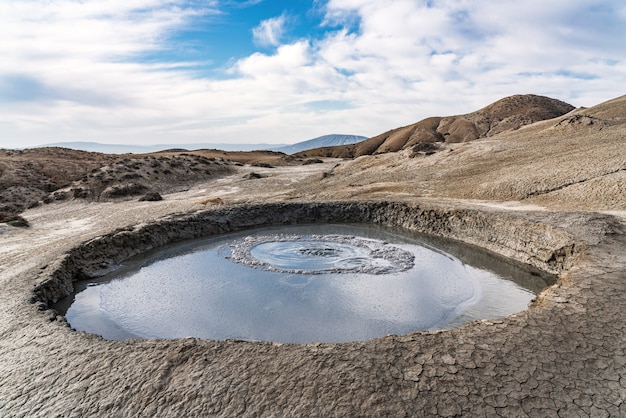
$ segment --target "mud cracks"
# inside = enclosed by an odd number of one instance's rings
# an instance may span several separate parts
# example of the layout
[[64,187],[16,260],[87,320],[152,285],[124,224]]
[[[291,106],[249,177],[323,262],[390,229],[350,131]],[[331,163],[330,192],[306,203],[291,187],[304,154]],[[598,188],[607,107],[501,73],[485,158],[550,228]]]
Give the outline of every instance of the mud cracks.
[[169,216],[155,222],[117,230],[82,244],[43,270],[34,298],[42,308],[71,291],[73,279],[99,275],[132,256],[174,242],[262,225],[325,222],[350,222],[384,224],[451,238],[474,244],[553,273],[562,273],[558,283],[540,294],[531,309],[500,320],[477,321],[455,330],[384,337],[367,341],[335,344],[282,344],[200,340],[196,339],[108,341],[43,321],[15,330],[13,337],[23,348],[5,348],[4,355],[12,367],[0,369],[0,411],[12,416],[470,416],[626,416],[626,304],[624,294],[626,264],[624,226],[613,219],[598,214],[518,213],[432,205],[378,202],[292,203],[228,207],[217,210]]

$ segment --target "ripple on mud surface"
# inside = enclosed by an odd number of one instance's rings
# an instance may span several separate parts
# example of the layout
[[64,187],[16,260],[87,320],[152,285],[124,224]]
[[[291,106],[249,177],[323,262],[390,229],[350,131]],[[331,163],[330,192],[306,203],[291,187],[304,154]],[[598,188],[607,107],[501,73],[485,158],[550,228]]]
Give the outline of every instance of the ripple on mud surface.
[[399,272],[413,268],[414,256],[411,252],[403,250],[384,241],[341,235],[280,235],[259,235],[249,236],[230,244],[232,259],[250,267],[285,273],[304,274],[349,273],[384,274]]

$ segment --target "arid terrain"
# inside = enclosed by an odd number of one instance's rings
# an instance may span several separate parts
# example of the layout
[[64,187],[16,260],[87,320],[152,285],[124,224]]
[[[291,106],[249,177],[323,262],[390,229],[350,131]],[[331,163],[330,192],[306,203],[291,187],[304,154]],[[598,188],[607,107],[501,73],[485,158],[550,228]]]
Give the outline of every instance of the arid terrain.
[[[292,156],[274,152],[168,151],[143,155],[109,155],[60,149],[0,150],[0,330],[0,416],[70,416],[626,416],[626,116],[626,95],[588,108],[575,108],[557,100],[530,95],[509,97],[468,115],[432,118],[373,137],[359,144],[306,151]],[[112,266],[128,257],[168,243],[257,225],[340,220],[397,226],[467,242],[559,275],[557,283],[543,291],[528,310],[500,320],[474,322],[456,330],[437,332],[419,332],[355,343],[298,345],[188,339],[108,341],[94,335],[73,331],[49,305],[72,290],[72,281]]]
[[311,159],[290,157],[284,154],[268,151],[242,152],[229,152],[217,150],[200,150],[189,152],[170,150],[144,155],[139,154],[113,155],[53,147],[22,150],[0,150],[0,214],[17,214],[28,208],[43,204],[77,198],[92,201],[102,201],[143,196],[149,193],[168,193],[189,188],[193,185],[235,172],[234,167],[244,165],[266,167],[303,164]]

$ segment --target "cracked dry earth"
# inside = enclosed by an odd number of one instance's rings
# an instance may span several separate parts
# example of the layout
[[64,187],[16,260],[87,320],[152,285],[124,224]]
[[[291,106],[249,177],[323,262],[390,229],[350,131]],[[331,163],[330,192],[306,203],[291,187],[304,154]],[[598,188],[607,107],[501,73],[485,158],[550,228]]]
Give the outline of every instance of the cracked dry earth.
[[[504,319],[476,322],[451,331],[392,336],[359,343],[295,345],[233,341],[205,341],[194,339],[113,342],[73,331],[29,302],[33,288],[62,254],[81,242],[127,225],[146,224],[171,213],[196,213],[200,189],[169,196],[164,202],[91,204],[70,202],[29,211],[25,214],[34,226],[29,231],[2,226],[2,266],[0,284],[3,302],[0,348],[0,410],[4,416],[456,416],[626,416],[626,305],[624,295],[626,265],[624,223],[604,215],[568,214],[466,207],[466,218],[485,213],[506,220],[495,223],[494,232],[505,225],[544,222],[551,227],[549,234],[584,244],[555,287],[546,290],[529,310]],[[420,217],[437,210],[445,213],[450,203],[428,202],[427,209],[408,210]],[[401,219],[393,214],[377,215],[382,209],[371,211],[372,220]],[[217,194],[223,197],[235,187],[225,182]],[[229,206],[223,206],[216,222],[229,213]],[[256,219],[278,213],[255,213]],[[569,226],[569,234],[559,235],[562,227]]]
[[[23,229],[0,225],[0,417],[162,416],[401,416],[626,417],[626,221],[623,202],[605,204],[603,213],[572,211],[577,196],[584,200],[587,194],[564,189],[552,200],[507,202],[503,199],[474,201],[465,194],[421,197],[404,183],[379,184],[366,191],[364,185],[349,187],[357,175],[338,185],[338,173],[387,157],[372,157],[354,162],[330,161],[305,167],[254,168],[264,176],[253,181],[245,177],[253,168],[241,167],[236,174],[169,195],[159,202],[88,203],[76,200],[29,209],[23,214],[32,227]],[[505,318],[473,322],[455,330],[390,336],[362,342],[300,345],[195,339],[107,341],[93,335],[73,331],[43,303],[32,303],[34,291],[45,285],[64,262],[64,255],[85,242],[120,242],[116,251],[138,252],[164,242],[260,224],[334,219],[356,220],[398,226],[465,241],[560,274],[556,284],[542,292],[528,310]],[[493,140],[454,147],[471,156],[477,146],[495,147]],[[324,181],[333,182],[339,193],[319,193]],[[395,157],[395,165],[420,164],[411,158]],[[568,193],[567,205],[559,206],[564,193]],[[473,176],[467,181],[481,187]]]

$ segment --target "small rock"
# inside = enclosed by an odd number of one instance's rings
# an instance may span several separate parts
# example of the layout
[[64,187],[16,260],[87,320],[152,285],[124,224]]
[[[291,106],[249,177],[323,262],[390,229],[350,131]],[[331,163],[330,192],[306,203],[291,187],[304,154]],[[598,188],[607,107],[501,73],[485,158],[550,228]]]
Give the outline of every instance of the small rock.
[[313,159],[308,159],[302,162],[302,166],[303,165],[319,164],[323,163],[323,160],[315,158],[311,158]]
[[159,201],[163,200],[163,197],[157,192],[152,192],[148,193],[139,199],[139,201]]
[[0,212],[0,223],[6,223],[9,225],[16,227],[28,227],[29,225],[28,221],[22,217],[18,215],[10,213]]
[[255,172],[252,172],[244,176],[244,178],[249,179],[259,179],[264,177],[260,174]]

